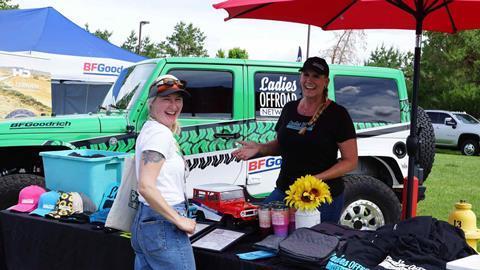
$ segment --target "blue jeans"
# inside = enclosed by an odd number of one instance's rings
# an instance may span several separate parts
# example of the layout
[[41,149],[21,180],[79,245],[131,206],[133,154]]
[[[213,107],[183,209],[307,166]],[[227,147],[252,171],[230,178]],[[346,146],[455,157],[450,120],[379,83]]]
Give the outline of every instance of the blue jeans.
[[[334,197],[331,204],[326,203],[321,205],[318,209],[321,213],[321,222],[329,222],[338,223],[340,218],[342,209],[344,205],[344,193],[342,192],[339,196]],[[285,193],[277,188],[275,188],[270,194],[269,196],[265,198],[263,202],[266,203],[273,201],[280,201],[284,202],[284,199],[286,195]]]
[[[151,270],[164,269],[172,270],[179,269],[186,270],[195,269],[195,262],[192,249],[189,238],[186,233],[180,230],[174,225],[150,207],[140,203],[136,216],[132,224],[132,233],[131,244],[135,252],[135,261],[134,270],[147,269]],[[180,214],[186,216],[185,206],[183,203],[172,206]]]

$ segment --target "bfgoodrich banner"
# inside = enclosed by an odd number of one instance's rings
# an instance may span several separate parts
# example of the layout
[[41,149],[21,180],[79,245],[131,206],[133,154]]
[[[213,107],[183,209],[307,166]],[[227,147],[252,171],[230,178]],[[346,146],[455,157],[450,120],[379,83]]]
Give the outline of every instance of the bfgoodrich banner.
[[39,115],[43,113],[47,114],[51,113],[52,100],[51,95],[51,77],[49,73],[35,70],[16,67],[0,67],[0,98],[2,101],[0,104],[0,117],[2,118],[21,117]]

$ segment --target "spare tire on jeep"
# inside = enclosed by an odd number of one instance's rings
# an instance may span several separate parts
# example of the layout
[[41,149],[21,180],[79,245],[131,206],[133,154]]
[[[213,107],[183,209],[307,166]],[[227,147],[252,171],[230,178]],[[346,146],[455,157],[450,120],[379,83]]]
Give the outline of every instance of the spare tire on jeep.
[[424,180],[426,180],[431,171],[433,165],[435,153],[435,139],[434,130],[430,118],[422,108],[418,107],[417,112],[417,134],[420,144],[418,151],[418,164],[423,168],[424,172]]

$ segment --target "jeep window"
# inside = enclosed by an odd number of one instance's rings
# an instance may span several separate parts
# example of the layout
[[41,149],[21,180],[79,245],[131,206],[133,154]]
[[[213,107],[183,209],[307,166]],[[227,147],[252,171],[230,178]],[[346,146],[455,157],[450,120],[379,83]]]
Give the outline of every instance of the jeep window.
[[181,80],[186,81],[186,89],[191,94],[191,98],[185,99],[181,117],[186,118],[206,117],[210,118],[231,119],[233,118],[233,76],[231,72],[225,71],[191,70],[184,70],[176,69],[168,72]]
[[134,103],[141,91],[137,91],[138,89],[142,89],[146,81],[149,77],[156,65],[157,64],[142,64],[123,69],[119,75],[116,81],[107,94],[102,104],[103,107],[113,106],[114,108],[121,109],[128,109]]
[[476,124],[480,123],[479,121],[472,116],[467,114],[463,114],[455,113],[454,115],[462,122],[466,124]]
[[206,194],[206,192],[204,191],[196,190],[194,196],[194,198],[196,198],[200,200],[205,200]]
[[218,198],[218,194],[213,192],[209,192],[208,195],[208,199],[209,201],[213,201],[214,202],[219,200]]
[[259,72],[254,75],[255,103],[256,118],[270,118],[274,117],[277,118],[280,114],[283,107],[286,103],[292,100],[296,100],[301,98],[301,91],[299,75],[298,73],[293,73],[289,74],[285,73],[271,73]]
[[242,199],[244,198],[243,190],[234,190],[232,191],[226,191],[221,193],[221,197],[223,201],[227,200]]
[[398,94],[398,89],[396,81],[392,79],[355,76],[341,76],[339,75],[334,77],[335,93],[335,101],[347,109],[354,122],[393,123],[401,123],[400,110],[400,104]]

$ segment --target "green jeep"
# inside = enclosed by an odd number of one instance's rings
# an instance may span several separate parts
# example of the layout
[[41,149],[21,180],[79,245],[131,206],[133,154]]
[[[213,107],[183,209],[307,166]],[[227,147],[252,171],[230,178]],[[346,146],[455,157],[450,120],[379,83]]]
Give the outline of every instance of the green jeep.
[[[168,73],[187,81],[187,88],[193,97],[185,102],[181,119],[182,131],[178,139],[191,170],[187,185],[190,197],[194,186],[209,183],[227,183],[243,186],[250,201],[259,200],[273,190],[281,162],[281,157],[265,157],[244,161],[237,160],[231,156],[238,140],[251,140],[265,142],[275,137],[274,126],[282,108],[286,102],[301,98],[298,69],[302,63],[261,61],[229,59],[188,58],[148,59],[123,70],[107,95],[99,111],[83,115],[70,115],[51,117],[22,118],[0,122],[0,207],[4,208],[15,203],[19,189],[30,184],[44,185],[42,161],[39,155],[40,151],[75,149],[96,149],[129,152],[134,150],[136,137],[147,117],[147,96],[151,83],[160,75]],[[405,142],[409,132],[409,122],[410,108],[403,74],[397,70],[384,68],[331,65],[329,92],[329,98],[346,107],[355,123],[358,136],[359,164],[357,169],[345,177],[346,187],[346,202],[340,223],[357,228],[371,229],[399,220],[404,177],[407,173],[408,161]],[[420,108],[419,115],[419,136],[422,142],[418,166],[426,179],[433,163],[434,153],[434,139],[432,126],[426,114]],[[423,198],[425,188],[420,184],[418,197]]]

